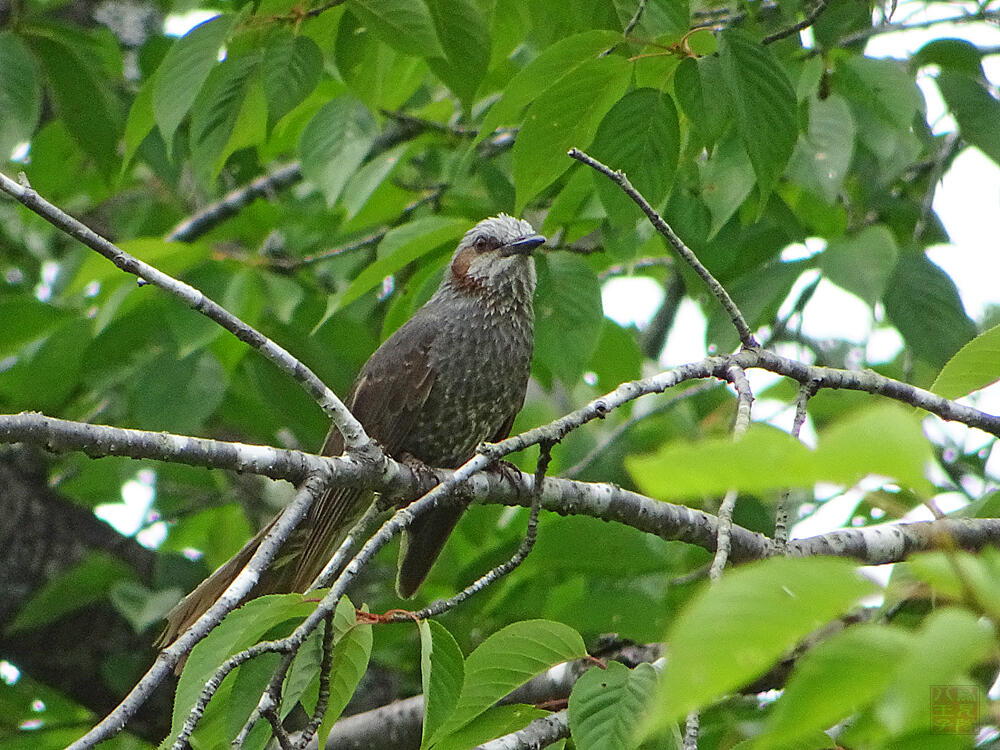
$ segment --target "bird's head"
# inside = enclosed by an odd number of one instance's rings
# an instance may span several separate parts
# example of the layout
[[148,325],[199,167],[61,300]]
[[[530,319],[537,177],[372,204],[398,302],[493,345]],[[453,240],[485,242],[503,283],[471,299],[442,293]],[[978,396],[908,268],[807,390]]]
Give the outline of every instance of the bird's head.
[[534,290],[535,274],[532,251],[545,242],[545,238],[537,234],[528,222],[502,213],[497,216],[482,220],[465,234],[452,259],[446,282],[456,289],[472,293],[503,294],[526,291],[529,299]]

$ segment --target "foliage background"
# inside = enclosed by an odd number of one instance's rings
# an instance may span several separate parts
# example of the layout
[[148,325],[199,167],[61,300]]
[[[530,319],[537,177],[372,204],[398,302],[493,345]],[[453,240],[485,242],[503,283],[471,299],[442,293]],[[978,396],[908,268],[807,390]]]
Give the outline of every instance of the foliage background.
[[[865,40],[892,25],[891,8],[848,0],[826,2],[807,35],[775,37],[815,9],[795,1],[721,7],[651,0],[640,15],[633,0],[583,0],[560,4],[506,0],[350,0],[312,8],[288,1],[198,3],[218,15],[176,40],[163,35],[163,18],[193,9],[185,0],[144,5],[28,1],[0,7],[0,155],[28,141],[28,154],[5,171],[24,170],[33,188],[130,252],[197,287],[307,362],[337,393],[345,394],[362,362],[431,292],[459,235],[477,219],[503,211],[523,215],[553,240],[539,262],[536,350],[530,395],[513,431],[542,424],[631,378],[653,371],[682,297],[695,301],[708,317],[706,345],[723,353],[738,344],[729,322],[689,270],[678,265],[638,211],[606,181],[565,157],[573,145],[625,172],[732,294],[768,346],[815,364],[862,367],[927,388],[956,351],[995,322],[995,310],[970,320],[949,275],[927,259],[926,247],[949,240],[930,205],[939,178],[959,151],[971,146],[1000,161],[1000,103],[981,66],[985,50],[958,39],[936,38],[907,61],[866,58]],[[296,385],[215,325],[124,275],[35,216],[4,200],[0,220],[0,407],[94,422],[315,450],[328,428],[322,413]],[[289,487],[175,465],[66,454],[40,462],[26,484],[86,510],[121,501],[122,485],[138,483],[153,496],[140,539],[160,541],[154,554],[69,545],[16,593],[0,655],[25,668],[20,679],[0,690],[5,742],[60,747],[135,680],[153,653],[140,651],[171,602],[227,557],[288,498]],[[542,617],[571,625],[592,645],[605,632],[641,642],[659,641],[697,585],[685,577],[708,562],[708,552],[579,516],[542,518],[538,546],[517,573],[440,619],[465,652],[508,623]],[[636,403],[566,437],[549,473],[642,489],[663,479],[625,461],[680,440],[728,434],[734,401],[722,386]],[[814,271],[870,305],[877,328],[895,328],[905,346],[888,361],[865,362],[865,347],[803,336],[800,311],[816,286],[797,287],[791,315],[777,316],[803,273]],[[511,553],[523,533],[523,512],[475,506],[459,527],[417,602],[444,597]],[[87,677],[99,690],[30,669],[31,633],[104,606],[134,633],[102,648]],[[994,515],[988,447],[966,452],[961,439],[935,446],[937,492],[965,492],[973,515]],[[420,691],[417,632],[397,625],[377,630],[373,655],[377,700]],[[600,306],[602,282],[638,274],[663,286],[665,302],[643,330],[606,319]],[[758,731],[767,714],[738,701],[715,709],[704,720],[703,747],[725,747]],[[193,227],[180,223],[231,191],[296,160],[300,163],[223,221]],[[918,494],[890,484],[867,491],[854,516],[859,525],[901,516],[920,501]],[[810,403],[811,424],[819,431],[867,406],[865,394],[824,391]],[[915,76],[930,70],[957,126],[956,134],[934,135]],[[394,607],[391,551],[352,596],[378,612]],[[774,492],[742,495],[735,522],[771,534]],[[951,3],[957,16],[996,24],[995,8]],[[795,385],[780,381],[756,396],[794,402]],[[904,721],[868,738],[875,745],[918,730]],[[809,238],[823,251],[796,260],[782,251]],[[964,374],[987,383],[998,374],[988,358]],[[956,661],[959,673],[983,659],[978,645]],[[693,492],[686,502],[712,511],[718,498]],[[152,717],[147,740],[163,728]]]

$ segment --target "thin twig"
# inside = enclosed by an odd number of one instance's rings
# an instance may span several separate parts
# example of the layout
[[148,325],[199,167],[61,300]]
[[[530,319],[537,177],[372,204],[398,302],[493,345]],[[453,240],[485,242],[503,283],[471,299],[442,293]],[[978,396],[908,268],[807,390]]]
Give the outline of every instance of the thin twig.
[[697,750],[698,745],[700,717],[698,711],[692,711],[687,716],[685,722],[685,732],[682,746],[683,750]]
[[761,42],[766,45],[770,44],[788,37],[812,26],[827,7],[828,0],[818,0],[812,11],[801,21],[787,28],[767,36]]
[[224,616],[238,605],[255,584],[260,573],[272,560],[291,531],[305,516],[314,498],[327,487],[328,478],[317,473],[304,481],[293,499],[280,515],[248,563],[216,602],[189,628],[159,654],[153,665],[119,704],[103,719],[82,737],[68,746],[67,750],[86,750],[119,733],[127,722],[155,689],[173,670],[183,656],[221,622]]
[[415,618],[422,620],[437,616],[459,605],[473,595],[491,585],[497,580],[513,571],[525,560],[533,548],[537,537],[537,527],[540,508],[541,490],[551,458],[552,441],[539,443],[539,456],[533,479],[530,511],[525,535],[513,556],[504,563],[495,567],[454,596],[446,600],[440,600],[414,613],[394,613],[390,621],[399,622]]
[[296,743],[296,748],[303,750],[307,747],[322,723],[328,707],[330,694],[330,682],[333,659],[333,652],[335,643],[333,618],[332,614],[327,616],[324,626],[323,641],[323,653],[320,667],[318,695],[316,705],[310,720],[302,731]]
[[648,0],[639,0],[635,13],[623,31],[623,35],[627,37],[632,33],[639,23],[647,4]]
[[[725,495],[719,509],[717,527],[717,542],[715,554],[709,572],[710,581],[718,581],[727,563],[731,548],[732,515],[738,494],[735,489],[730,489]],[[745,372],[741,367],[734,365],[726,372],[738,393],[737,412],[733,430],[734,439],[739,440],[749,429],[753,395]]]
[[141,281],[154,284],[218,324],[242,341],[257,350],[302,386],[322,408],[343,435],[345,444],[349,449],[362,452],[372,459],[381,458],[382,451],[366,434],[363,428],[334,393],[308,368],[283,348],[238,318],[195,288],[168,275],[125,252],[43,198],[26,184],[17,183],[0,172],[0,190],[7,193],[48,222],[106,258],[123,271],[137,276]]
[[[789,504],[790,492],[787,488],[782,494],[776,506],[774,540],[776,548],[776,554],[785,554],[787,549],[789,518]],[[792,437],[799,439],[802,427],[807,417],[807,406],[809,400],[815,392],[815,387],[810,383],[800,385],[796,403],[796,411],[791,431]]]
[[700,261],[692,250],[688,248],[669,225],[631,184],[625,174],[619,170],[614,170],[578,149],[573,148],[567,153],[570,157],[587,165],[604,175],[620,187],[625,194],[645,213],[654,227],[667,241],[688,265],[699,275],[728,314],[736,329],[740,340],[745,348],[754,349],[759,346],[739,309],[726,290]]

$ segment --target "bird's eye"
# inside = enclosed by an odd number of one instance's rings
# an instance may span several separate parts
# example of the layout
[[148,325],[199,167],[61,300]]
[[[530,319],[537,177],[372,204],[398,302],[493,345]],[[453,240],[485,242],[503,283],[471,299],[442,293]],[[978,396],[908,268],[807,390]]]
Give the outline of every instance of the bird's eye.
[[496,238],[490,237],[482,237],[477,239],[475,245],[477,252],[486,252],[494,250],[499,246],[499,242]]

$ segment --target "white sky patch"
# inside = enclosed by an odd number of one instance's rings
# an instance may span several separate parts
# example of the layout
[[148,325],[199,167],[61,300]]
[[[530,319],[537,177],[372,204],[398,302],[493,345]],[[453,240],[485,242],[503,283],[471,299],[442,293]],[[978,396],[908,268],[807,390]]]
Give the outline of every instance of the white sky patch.
[[163,28],[166,36],[177,37],[183,36],[194,27],[221,14],[215,10],[196,9],[180,14],[170,14],[165,18]]
[[[856,344],[861,344],[867,341],[873,327],[873,322],[871,308],[859,298],[835,285],[825,279],[821,279],[813,295],[803,309],[801,330],[809,338],[820,340],[840,338]],[[798,285],[805,286],[813,280],[804,281],[808,275],[804,274],[798,281],[789,298],[792,302],[798,298]]]
[[0,681],[2,681],[8,685],[13,685],[20,679],[21,673],[17,667],[8,661],[4,660],[0,660]]
[[661,285],[656,281],[648,277],[636,276],[634,277],[616,277],[605,282],[602,287],[602,302],[605,316],[623,326],[634,325],[642,329],[649,323],[664,299],[665,293]]
[[[156,474],[150,469],[142,469],[137,473],[135,478],[124,483],[121,489],[122,502],[97,505],[94,512],[96,516],[109,523],[120,533],[126,536],[135,535],[142,530],[148,521],[151,508],[156,493],[155,488]],[[155,531],[151,536],[147,535],[145,539],[153,540],[158,537]],[[164,525],[160,542],[165,536],[166,530]],[[140,543],[145,543],[143,538],[136,537]],[[160,524],[153,523],[152,528]]]
[[674,323],[668,335],[665,347],[659,361],[662,366],[669,367],[700,360],[707,356],[705,341],[707,322],[699,306],[686,296],[679,305]]

